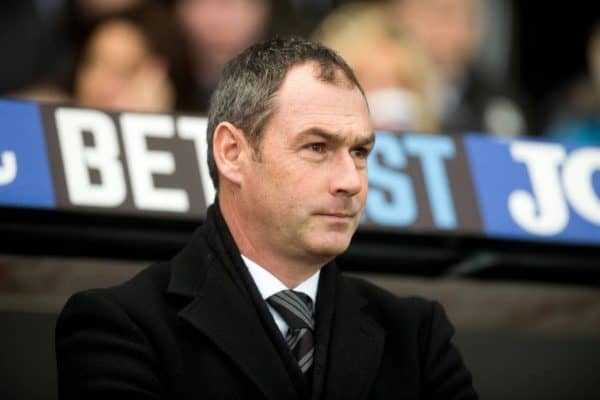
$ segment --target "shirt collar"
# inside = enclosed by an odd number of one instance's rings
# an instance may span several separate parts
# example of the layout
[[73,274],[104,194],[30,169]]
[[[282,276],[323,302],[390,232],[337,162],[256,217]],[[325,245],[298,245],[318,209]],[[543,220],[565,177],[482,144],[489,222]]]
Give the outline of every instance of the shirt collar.
[[[266,269],[248,258],[242,254],[241,256],[263,299],[265,300],[276,293],[280,291],[289,289],[277,278]],[[320,273],[320,269],[292,290],[303,293],[309,296],[313,303],[313,308],[316,303],[316,297]]]

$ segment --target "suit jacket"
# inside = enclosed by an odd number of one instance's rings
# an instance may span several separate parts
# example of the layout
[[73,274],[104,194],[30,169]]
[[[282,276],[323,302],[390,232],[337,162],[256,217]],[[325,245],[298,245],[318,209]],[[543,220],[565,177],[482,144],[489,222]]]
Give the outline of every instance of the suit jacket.
[[328,399],[477,399],[472,386],[471,377],[451,340],[453,330],[440,304],[417,298],[400,298],[360,279],[341,276],[334,263],[324,266],[321,273],[316,305],[316,329],[312,384],[306,382],[250,277],[218,208],[214,206],[208,210],[206,222],[195,233],[188,245],[170,261],[152,265],[127,282],[117,287],[84,291],[70,298],[58,319],[56,330],[56,343],[59,397],[63,399],[109,399],[111,395],[129,399]]

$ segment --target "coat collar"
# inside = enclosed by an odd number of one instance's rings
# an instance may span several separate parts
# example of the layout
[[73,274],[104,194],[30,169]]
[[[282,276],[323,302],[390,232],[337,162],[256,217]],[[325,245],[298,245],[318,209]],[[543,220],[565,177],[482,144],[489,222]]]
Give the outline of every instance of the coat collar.
[[194,298],[203,286],[209,269],[213,262],[220,261],[224,268],[224,272],[229,275],[240,290],[246,291],[235,271],[234,264],[235,257],[240,258],[239,253],[218,207],[217,199],[214,204],[208,208],[205,221],[193,234],[192,238],[187,244],[171,261],[171,274],[167,292]]
[[[276,347],[266,333],[258,311],[235,265],[242,260],[217,205],[209,207],[204,225],[197,229],[188,245],[172,260],[171,276],[167,292],[193,299],[178,314],[215,343],[262,391],[267,399],[300,399],[299,394]],[[333,262],[322,269],[317,298],[317,324],[313,390],[312,399],[362,399],[367,395],[377,373],[383,350],[384,330],[363,311],[366,301],[339,273]]]
[[[197,229],[188,245],[172,260],[170,281],[167,289],[168,293],[192,298],[178,315],[204,334],[245,373],[270,400],[287,399],[299,399],[298,395],[280,356],[267,335],[255,308],[239,275],[235,273],[235,262],[231,254],[235,247],[233,239],[229,237],[222,238],[223,234],[230,235],[217,207],[213,205],[207,212],[207,218],[203,226]],[[226,244],[228,238],[231,242]]]

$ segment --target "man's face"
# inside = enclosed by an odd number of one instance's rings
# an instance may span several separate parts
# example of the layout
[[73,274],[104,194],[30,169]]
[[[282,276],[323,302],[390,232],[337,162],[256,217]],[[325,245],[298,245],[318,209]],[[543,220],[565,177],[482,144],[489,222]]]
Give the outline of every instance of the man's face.
[[321,81],[317,77],[317,69],[313,63],[292,67],[287,74],[274,100],[274,113],[266,126],[254,159],[247,165],[240,193],[248,220],[254,228],[251,240],[258,251],[273,251],[281,257],[302,260],[327,261],[346,250],[357,227],[367,196],[367,156],[372,148],[374,137],[366,102],[358,88],[350,86],[346,79],[336,84]]

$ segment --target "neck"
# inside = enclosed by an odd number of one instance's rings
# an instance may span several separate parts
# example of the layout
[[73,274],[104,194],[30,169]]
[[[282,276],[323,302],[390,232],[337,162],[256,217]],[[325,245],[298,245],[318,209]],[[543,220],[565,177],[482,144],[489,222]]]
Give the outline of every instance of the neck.
[[219,193],[218,199],[221,212],[229,230],[240,252],[253,261],[268,271],[290,289],[293,289],[309,278],[331,259],[321,257],[292,257],[281,254],[273,250],[271,245],[262,241],[259,232],[249,219],[245,217],[243,210],[236,198],[235,192],[222,188]]

